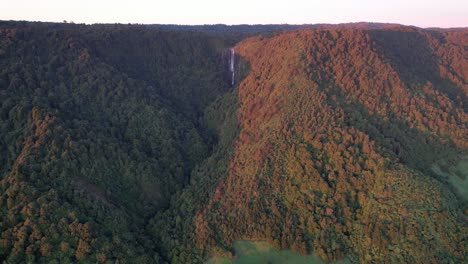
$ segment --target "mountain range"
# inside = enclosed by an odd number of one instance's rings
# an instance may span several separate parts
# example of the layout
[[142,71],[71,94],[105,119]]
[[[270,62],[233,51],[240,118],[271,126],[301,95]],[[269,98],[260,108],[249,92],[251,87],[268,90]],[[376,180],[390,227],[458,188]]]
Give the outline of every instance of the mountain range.
[[[304,263],[310,263],[308,256],[319,262],[370,263],[463,263],[468,261],[468,117],[467,112],[468,78],[468,32],[467,28],[447,29],[427,29],[391,24],[360,23],[335,25],[215,25],[199,26],[106,24],[98,25],[9,21],[0,22],[0,260],[9,263],[286,263],[286,250]],[[229,65],[233,59],[235,76],[233,83]]]

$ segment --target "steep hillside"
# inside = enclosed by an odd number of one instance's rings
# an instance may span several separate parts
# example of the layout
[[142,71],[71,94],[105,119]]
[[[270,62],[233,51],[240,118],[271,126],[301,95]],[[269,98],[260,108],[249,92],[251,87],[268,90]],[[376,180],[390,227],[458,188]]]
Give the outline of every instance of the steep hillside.
[[19,23],[5,23],[0,29],[0,170],[0,259],[10,262],[44,262],[57,261],[61,263],[85,260],[90,262],[110,260],[148,262],[158,261],[153,240],[144,233],[145,221],[157,212],[167,207],[172,196],[188,184],[190,171],[208,155],[210,137],[200,126],[198,118],[206,105],[227,89],[223,76],[222,63],[219,59],[219,41],[199,34],[181,33],[165,33],[142,27],[115,26],[111,27],[51,24]]
[[[240,131],[230,145],[219,148],[226,152],[215,164],[206,162],[193,177],[192,185],[163,217],[156,218],[153,224],[158,228],[163,245],[171,245],[161,250],[174,262],[184,263],[199,255],[230,255],[236,240],[267,240],[277,248],[292,249],[303,254],[313,253],[325,260],[337,260],[346,257],[359,262],[423,263],[462,262],[467,261],[467,203],[445,177],[435,173],[431,168],[434,164],[456,164],[467,148],[467,129],[466,98],[468,91],[466,70],[468,65],[467,56],[468,35],[466,31],[441,32],[397,27],[383,30],[357,29],[306,30],[287,33],[271,38],[256,37],[243,41],[236,46],[237,52],[250,63],[252,70],[237,89],[239,110],[235,116]],[[194,215],[193,219],[181,220],[187,215]],[[213,171],[213,165],[223,168]],[[224,130],[229,127],[221,123]]]

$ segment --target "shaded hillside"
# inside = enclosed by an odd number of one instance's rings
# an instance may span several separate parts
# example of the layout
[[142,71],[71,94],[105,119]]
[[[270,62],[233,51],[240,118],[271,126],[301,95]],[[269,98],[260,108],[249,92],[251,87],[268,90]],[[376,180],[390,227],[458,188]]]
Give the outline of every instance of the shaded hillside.
[[159,258],[153,248],[155,243],[144,232],[145,220],[167,206],[172,196],[188,184],[190,171],[207,156],[210,146],[206,141],[210,136],[200,129],[198,118],[204,107],[227,89],[223,80],[222,63],[219,59],[220,41],[195,33],[169,33],[141,27],[116,26],[108,27],[76,25],[21,23],[5,23],[0,29],[0,176],[0,259],[10,262],[45,262],[56,261],[63,263],[85,260],[91,262],[119,261],[156,262]]
[[[466,31],[444,32],[398,27],[384,30],[306,30],[287,33],[271,38],[256,37],[243,41],[236,46],[236,51],[251,64],[252,70],[238,88],[238,109],[230,118],[237,118],[239,135],[227,146],[220,146],[219,152],[227,152],[216,159],[218,163],[207,162],[194,174],[192,184],[163,216],[156,217],[152,225],[162,241],[162,254],[173,262],[182,263],[195,259],[200,255],[230,255],[235,240],[269,240],[275,247],[294,250],[306,254],[313,253],[325,260],[336,260],[347,256],[359,262],[463,262],[467,260],[467,204],[445,178],[431,171],[432,164],[449,162],[454,165],[467,149],[466,79],[468,38]],[[224,130],[229,128],[226,122],[221,122]],[[192,219],[182,220],[187,215],[193,215]]]

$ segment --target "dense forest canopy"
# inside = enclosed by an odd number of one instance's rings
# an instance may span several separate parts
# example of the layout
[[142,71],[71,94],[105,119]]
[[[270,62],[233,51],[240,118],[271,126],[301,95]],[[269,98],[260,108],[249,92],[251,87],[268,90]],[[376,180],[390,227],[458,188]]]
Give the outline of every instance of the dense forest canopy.
[[[353,262],[462,263],[468,261],[468,177],[468,119],[466,108],[468,89],[468,31],[464,29],[422,29],[391,24],[295,25],[184,26],[166,25],[94,25],[0,21],[0,260],[13,263],[202,263],[213,257],[235,258],[237,241],[261,241],[277,249],[289,249],[327,261],[347,260]],[[228,80],[226,54],[231,46],[236,50],[235,87]]]

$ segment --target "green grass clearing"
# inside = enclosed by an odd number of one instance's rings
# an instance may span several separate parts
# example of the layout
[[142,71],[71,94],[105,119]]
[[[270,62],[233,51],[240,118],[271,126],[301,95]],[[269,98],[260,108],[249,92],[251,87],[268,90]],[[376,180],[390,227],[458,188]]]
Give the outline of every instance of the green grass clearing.
[[446,170],[442,170],[442,169],[439,165],[435,164],[432,165],[432,169],[436,174],[447,177],[449,182],[457,191],[464,199],[468,200],[468,156],[463,157],[456,165],[448,166]]
[[[213,264],[224,264],[228,263],[239,264],[305,264],[319,264],[326,263],[313,254],[308,256],[303,256],[291,250],[278,250],[274,248],[266,241],[251,241],[242,240],[234,242],[235,257],[232,259],[225,257],[213,257],[206,263]],[[345,259],[335,263],[345,264],[350,262],[346,259]]]

